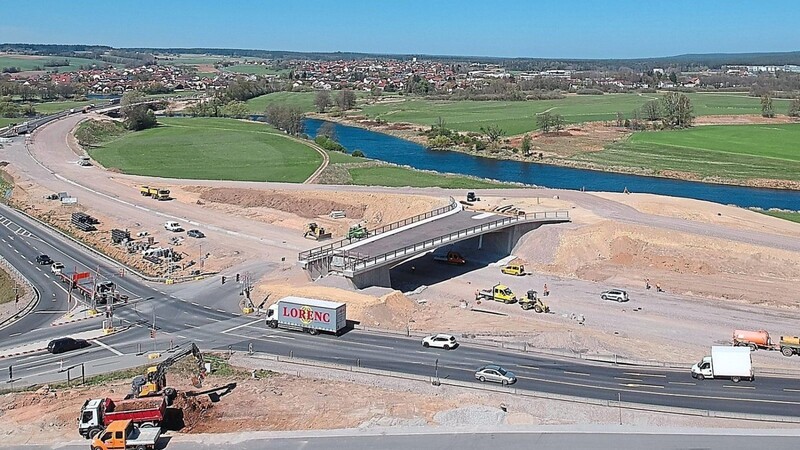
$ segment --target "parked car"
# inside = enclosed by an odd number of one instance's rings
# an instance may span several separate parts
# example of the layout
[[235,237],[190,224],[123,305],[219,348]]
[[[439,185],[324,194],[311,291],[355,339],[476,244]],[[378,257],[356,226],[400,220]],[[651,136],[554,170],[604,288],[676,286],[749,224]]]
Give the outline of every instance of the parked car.
[[446,334],[437,334],[431,336],[425,337],[422,341],[423,347],[430,347],[441,348],[447,350],[454,349],[459,345],[454,336]]
[[497,365],[488,365],[480,368],[475,372],[475,378],[482,382],[486,382],[486,381],[504,384],[512,384],[516,383],[517,379],[514,373],[507,370]]
[[189,237],[198,238],[203,238],[206,236],[202,232],[196,229],[193,229],[186,232]]
[[36,260],[37,264],[44,265],[49,265],[53,263],[53,261],[49,256],[45,254],[42,254],[37,256]]
[[183,230],[183,229],[179,223],[175,221],[169,221],[165,222],[164,226],[167,231],[178,232],[184,231]]
[[613,290],[608,290],[601,293],[601,299],[606,300],[610,300],[620,302],[626,302],[630,299],[626,291],[618,289],[611,289]]
[[64,268],[65,267],[63,263],[59,262],[53,262],[51,266],[51,272],[54,274],[59,274]]
[[60,338],[50,341],[47,346],[47,351],[53,354],[57,354],[89,347],[91,345],[88,341],[81,339],[76,339],[68,337]]

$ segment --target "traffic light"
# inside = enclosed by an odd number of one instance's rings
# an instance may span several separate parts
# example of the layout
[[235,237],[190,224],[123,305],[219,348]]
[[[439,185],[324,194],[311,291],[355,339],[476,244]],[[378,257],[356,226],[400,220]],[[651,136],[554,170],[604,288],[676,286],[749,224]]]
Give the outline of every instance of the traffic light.
[[224,285],[226,281],[226,276],[222,276],[221,279],[221,283]]
[[155,339],[156,334],[156,330],[155,329],[151,329],[150,332],[150,337],[151,339]]
[[236,282],[238,283],[240,280],[240,274],[237,273],[236,276]]

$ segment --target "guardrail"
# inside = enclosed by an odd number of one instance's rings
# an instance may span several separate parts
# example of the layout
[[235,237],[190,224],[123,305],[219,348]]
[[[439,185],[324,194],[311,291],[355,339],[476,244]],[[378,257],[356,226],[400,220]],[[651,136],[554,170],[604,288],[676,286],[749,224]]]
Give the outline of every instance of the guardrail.
[[333,264],[337,269],[349,272],[355,272],[411,254],[415,254],[423,250],[432,249],[443,244],[496,229],[503,228],[518,223],[539,220],[569,220],[569,211],[548,211],[523,214],[511,217],[505,217],[494,221],[473,226],[406,246],[393,251],[370,257],[366,257],[355,252],[345,252],[336,255],[336,260]]
[[21,281],[26,286],[30,299],[26,304],[15,313],[9,317],[0,321],[0,328],[4,327],[20,319],[32,311],[36,306],[40,298],[39,292],[31,282],[15,267],[7,260],[4,257],[0,256],[0,263],[17,281]]
[[[251,353],[245,355],[250,358],[267,361],[274,361],[293,365],[336,370],[346,372],[400,379],[442,386],[450,386],[471,389],[478,391],[511,394],[518,397],[536,398],[592,405],[618,409],[645,411],[651,412],[702,417],[732,419],[781,423],[800,423],[800,418],[792,416],[780,416],[742,413],[656,405],[622,401],[622,396],[617,400],[608,400],[551,393],[517,388],[516,385],[496,385],[473,382],[469,382],[431,376],[423,376],[363,367],[360,359],[355,359],[353,364],[330,363],[294,357],[290,352],[289,356],[266,353]],[[318,377],[326,372],[314,371],[314,376]],[[276,370],[276,366],[270,366],[269,370]]]
[[[452,211],[458,206],[458,202],[452,197],[450,197],[450,204],[403,220],[394,222],[374,230],[368,230],[368,237],[370,237],[403,227],[404,226]],[[307,261],[329,255],[334,251],[352,243],[355,240],[349,239],[343,239],[332,243],[321,246],[298,253],[298,261]]]

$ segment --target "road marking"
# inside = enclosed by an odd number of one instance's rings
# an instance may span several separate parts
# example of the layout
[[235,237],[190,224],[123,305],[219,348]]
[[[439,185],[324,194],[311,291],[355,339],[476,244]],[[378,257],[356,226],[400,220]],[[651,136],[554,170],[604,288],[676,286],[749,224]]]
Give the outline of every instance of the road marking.
[[90,341],[114,353],[119,356],[125,355],[121,352],[115,349],[110,346],[95,339]]
[[653,385],[634,383],[628,383],[626,384],[619,384],[622,386],[637,388],[653,388],[664,389],[664,386]]
[[21,332],[17,332],[17,333],[10,334],[9,337],[13,337],[18,336],[22,334]]
[[40,267],[36,267],[36,270],[41,272],[41,268]]
[[44,273],[45,277],[50,278],[50,275],[46,273],[45,274]]
[[206,305],[202,305],[202,308],[210,310],[212,309],[211,307]]
[[800,389],[796,389],[784,388],[783,391],[790,392],[800,392]]
[[[14,251],[19,254],[19,252],[15,247]],[[24,259],[24,256],[23,257]]]
[[29,261],[27,262],[31,265],[35,264],[31,261]]
[[186,323],[183,324],[187,327],[194,328],[198,327],[198,325],[197,325]]
[[289,340],[295,340],[295,338],[290,336],[276,335],[265,335],[264,338],[286,339]]
[[630,381],[642,383],[642,380],[632,378],[618,377],[614,377],[614,379],[624,381]]
[[485,363],[489,363],[490,364],[494,362],[495,361],[489,360],[477,359],[477,361]]
[[199,303],[195,302],[191,302],[191,304],[197,306],[201,306]]
[[1,241],[2,239],[2,242],[8,242],[4,239],[6,238],[0,238]]
[[724,388],[744,389],[750,389],[754,390],[756,388],[753,386],[741,386],[727,385],[723,385]]
[[656,374],[639,373],[629,372],[624,372],[624,374],[629,375],[643,377],[647,377],[647,376],[651,377],[655,377],[666,378],[666,375]]
[[226,313],[226,311],[221,309],[216,309],[217,312]]
[[671,381],[667,382],[670,384],[683,385],[692,386],[696,386],[696,383],[686,382],[676,382]]
[[519,367],[535,370],[539,370],[539,368],[534,366],[519,364],[516,365]]
[[262,319],[257,319],[257,320],[243,324],[239,325],[223,331],[220,333],[225,334],[250,325],[252,325],[262,321]]
[[575,372],[567,371],[563,371],[564,374],[578,375],[581,376],[591,376],[591,374],[585,373]]

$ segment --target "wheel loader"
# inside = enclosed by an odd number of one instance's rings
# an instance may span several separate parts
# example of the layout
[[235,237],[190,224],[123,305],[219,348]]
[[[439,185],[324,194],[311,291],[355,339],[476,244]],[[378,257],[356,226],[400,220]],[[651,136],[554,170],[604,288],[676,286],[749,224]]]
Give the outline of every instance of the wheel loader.
[[304,237],[308,239],[317,240],[317,241],[331,238],[332,234],[330,232],[326,232],[325,229],[321,227],[317,224],[312,222],[312,223],[307,224],[304,235]]
[[537,291],[533,290],[528,290],[525,298],[522,299],[518,302],[523,310],[528,310],[533,309],[537,313],[550,313],[550,308],[538,296]]

